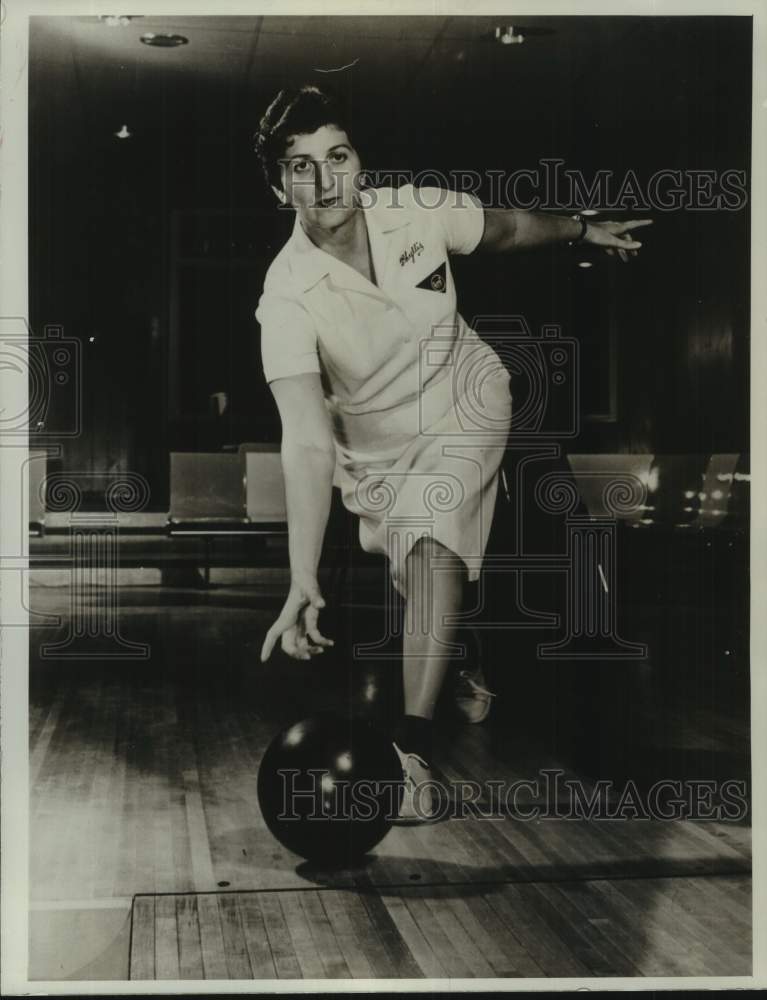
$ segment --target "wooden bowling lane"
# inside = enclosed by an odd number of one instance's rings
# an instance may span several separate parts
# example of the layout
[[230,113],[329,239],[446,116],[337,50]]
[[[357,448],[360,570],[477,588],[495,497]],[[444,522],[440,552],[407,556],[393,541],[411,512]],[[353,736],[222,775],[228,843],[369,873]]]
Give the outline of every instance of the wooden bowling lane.
[[[274,840],[259,813],[254,784],[260,757],[275,729],[239,700],[131,670],[62,681],[45,715],[51,725],[40,727],[31,751],[37,777],[32,789],[32,888],[34,901],[121,897],[137,893],[297,888],[311,880],[320,885],[354,885],[355,872],[313,872]],[[560,820],[516,821],[511,819],[471,821],[468,817],[424,827],[392,829],[365,871],[374,885],[562,879],[674,874],[685,876],[748,869],[749,828],[731,823]],[[457,733],[441,763],[451,781],[530,777],[523,765],[496,761],[483,726]]]
[[718,893],[730,903],[728,913],[712,906],[698,881],[682,879],[635,879],[549,884],[513,884],[352,889],[313,889],[134,897],[129,977],[134,980],[201,979],[261,980],[268,979],[439,979],[646,976],[731,976],[751,974],[751,961],[742,876],[712,878]]
[[[508,977],[611,975],[736,975],[750,972],[750,829],[746,823],[627,820],[485,819],[469,816],[420,827],[396,827],[359,868],[331,872],[311,868],[275,842],[260,816],[254,787],[260,758],[278,728],[332,696],[332,665],[256,664],[255,637],[270,614],[248,606],[247,595],[213,595],[223,605],[164,604],[133,594],[130,638],[151,640],[154,658],[150,663],[32,664],[30,697],[31,893],[39,912],[133,898],[131,972],[135,978],[247,978]],[[530,779],[542,765],[557,766],[498,739],[498,728],[486,724],[448,732],[439,759],[448,782]],[[687,717],[685,742],[706,731],[723,750],[748,733],[730,719]]]

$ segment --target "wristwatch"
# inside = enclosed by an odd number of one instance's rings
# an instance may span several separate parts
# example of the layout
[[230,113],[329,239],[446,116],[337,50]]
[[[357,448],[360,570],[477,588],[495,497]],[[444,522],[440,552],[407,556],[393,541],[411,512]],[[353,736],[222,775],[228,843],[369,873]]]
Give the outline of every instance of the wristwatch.
[[583,218],[581,214],[578,213],[572,216],[573,220],[581,222],[581,231],[577,238],[576,238],[567,242],[569,246],[575,246],[581,243],[585,237],[588,225],[587,221]]

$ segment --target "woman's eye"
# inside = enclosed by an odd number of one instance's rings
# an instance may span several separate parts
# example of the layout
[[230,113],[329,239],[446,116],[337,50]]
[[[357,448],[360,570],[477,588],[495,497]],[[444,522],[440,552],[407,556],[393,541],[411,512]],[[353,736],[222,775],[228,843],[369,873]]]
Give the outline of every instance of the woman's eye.
[[340,163],[345,162],[348,158],[346,152],[336,152],[331,154],[330,158],[333,162]]
[[293,163],[293,172],[298,174],[305,172],[309,165],[307,161],[301,161]]

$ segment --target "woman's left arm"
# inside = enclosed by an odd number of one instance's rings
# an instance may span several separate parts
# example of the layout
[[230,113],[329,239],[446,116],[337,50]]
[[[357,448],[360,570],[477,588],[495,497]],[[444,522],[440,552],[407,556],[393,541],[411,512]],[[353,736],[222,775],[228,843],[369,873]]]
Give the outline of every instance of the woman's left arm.
[[653,220],[647,219],[622,222],[587,222],[576,218],[512,209],[484,208],[485,220],[485,230],[477,249],[493,252],[508,252],[548,245],[576,241],[601,247],[610,255],[616,254],[625,262],[630,252],[633,256],[643,245],[628,235],[634,229],[652,224]]

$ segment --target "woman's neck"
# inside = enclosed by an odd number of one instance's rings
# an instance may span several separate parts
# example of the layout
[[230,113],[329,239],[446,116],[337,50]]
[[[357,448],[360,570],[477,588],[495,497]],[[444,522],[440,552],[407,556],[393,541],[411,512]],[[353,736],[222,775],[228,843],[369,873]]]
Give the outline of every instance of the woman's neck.
[[347,219],[338,226],[331,228],[325,228],[308,225],[302,222],[302,226],[312,242],[321,249],[340,259],[347,260],[366,255],[368,248],[368,239],[367,228],[363,211],[358,209]]

